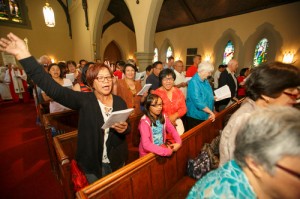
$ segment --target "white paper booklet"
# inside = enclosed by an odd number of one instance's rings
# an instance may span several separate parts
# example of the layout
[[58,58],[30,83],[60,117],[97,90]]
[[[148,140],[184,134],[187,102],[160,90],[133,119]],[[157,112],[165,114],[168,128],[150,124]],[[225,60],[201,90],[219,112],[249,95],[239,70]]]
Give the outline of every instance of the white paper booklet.
[[112,113],[104,124],[103,123],[102,129],[110,128],[113,124],[121,122],[125,122],[134,109],[133,108],[129,108],[129,109],[122,110],[113,112]]
[[74,82],[75,78],[74,73],[68,73],[70,74],[66,74],[66,79],[68,79],[72,81],[70,82]]
[[141,79],[142,81],[144,79],[146,75],[146,71],[142,71],[144,72],[137,72],[135,75],[135,79],[136,81]]
[[231,96],[231,92],[228,86],[229,85],[226,85],[222,86],[222,87],[215,90],[214,92],[216,97],[216,101],[218,101],[228,98],[232,97]]
[[144,95],[145,92],[149,92],[148,91],[152,85],[153,84],[145,84],[143,88],[136,94],[139,95]]

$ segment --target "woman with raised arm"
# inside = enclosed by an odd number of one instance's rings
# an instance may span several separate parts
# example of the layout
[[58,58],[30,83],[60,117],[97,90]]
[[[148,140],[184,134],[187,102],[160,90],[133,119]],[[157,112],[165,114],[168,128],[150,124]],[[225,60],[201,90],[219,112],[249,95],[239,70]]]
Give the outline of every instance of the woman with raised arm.
[[27,73],[39,87],[45,91],[51,98],[63,105],[79,112],[78,139],[76,157],[78,164],[87,177],[89,184],[104,176],[116,170],[124,165],[127,157],[128,151],[127,144],[125,140],[125,135],[129,130],[127,122],[122,122],[116,123],[109,128],[105,129],[101,128],[104,123],[112,112],[125,109],[127,108],[126,103],[119,97],[111,94],[112,86],[112,74],[108,67],[103,64],[95,64],[87,70],[87,83],[94,91],[87,93],[81,92],[77,92],[59,85],[40,67],[35,58],[29,52],[23,40],[11,33],[5,38],[1,38],[0,43],[0,50],[14,55],[22,65]]

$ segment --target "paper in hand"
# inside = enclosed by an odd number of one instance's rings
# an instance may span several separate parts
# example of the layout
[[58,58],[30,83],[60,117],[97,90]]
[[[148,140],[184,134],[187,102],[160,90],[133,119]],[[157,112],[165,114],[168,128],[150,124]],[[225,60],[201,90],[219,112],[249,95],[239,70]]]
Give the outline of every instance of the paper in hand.
[[217,101],[224,100],[222,99],[230,98],[231,96],[231,92],[228,86],[229,85],[226,85],[222,86],[222,87],[215,90],[214,92],[217,99],[215,100]]
[[153,84],[145,84],[143,88],[136,94],[139,95],[144,95],[144,93],[148,92],[148,91],[152,85]]
[[68,73],[70,74],[66,74],[66,79],[68,79],[72,81],[70,82],[74,82],[75,78],[74,73]]
[[128,118],[131,113],[132,113],[134,109],[133,108],[129,108],[129,109],[122,110],[113,112],[112,113],[107,120],[103,125],[101,128],[103,129],[110,128],[113,124],[121,122],[125,122]]
[[137,72],[135,75],[135,81],[139,80],[143,80],[144,79],[146,75],[146,71],[142,72]]

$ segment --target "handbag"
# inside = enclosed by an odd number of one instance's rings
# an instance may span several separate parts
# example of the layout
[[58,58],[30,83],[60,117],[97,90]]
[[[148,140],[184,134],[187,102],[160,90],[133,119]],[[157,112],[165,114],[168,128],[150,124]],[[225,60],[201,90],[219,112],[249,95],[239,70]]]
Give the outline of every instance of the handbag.
[[89,185],[89,184],[85,175],[80,169],[78,166],[76,161],[74,160],[72,160],[71,163],[71,172],[72,180],[74,187],[75,192],[76,192],[88,185]]
[[190,159],[188,160],[187,171],[187,175],[197,180],[198,180],[211,170],[211,166],[209,157],[207,152],[203,150],[201,150],[200,154],[194,159]]
[[211,169],[215,169],[218,168],[219,164],[219,158],[215,155],[213,150],[210,144],[206,143],[205,143],[202,149],[202,151],[206,151],[208,155],[210,161],[210,165]]

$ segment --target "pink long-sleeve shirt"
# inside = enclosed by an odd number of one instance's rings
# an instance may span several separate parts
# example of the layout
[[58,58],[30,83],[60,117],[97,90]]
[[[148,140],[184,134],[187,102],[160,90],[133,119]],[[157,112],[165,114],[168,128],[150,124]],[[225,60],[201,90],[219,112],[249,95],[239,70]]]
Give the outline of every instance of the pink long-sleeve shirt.
[[[155,145],[153,141],[153,137],[151,123],[150,119],[145,115],[141,118],[141,119],[138,127],[141,135],[139,147],[139,151],[140,157],[144,156],[149,153],[154,153],[161,156],[169,156],[172,154],[172,150],[161,146]],[[167,117],[165,117],[165,122],[163,126],[163,141],[165,144],[166,138],[166,132],[170,133],[174,139],[176,143],[181,144],[182,141],[178,133]]]

